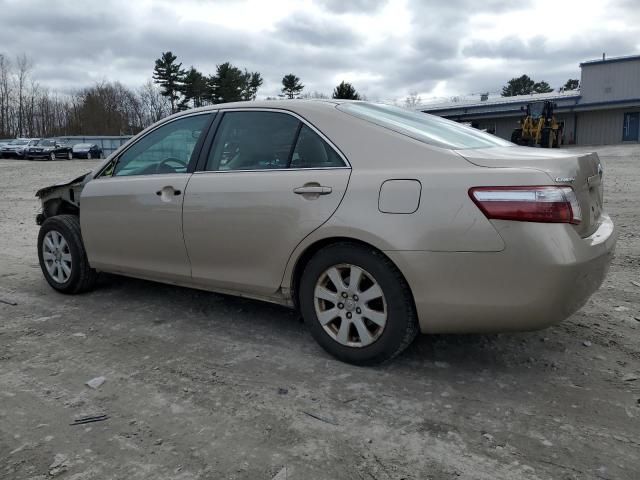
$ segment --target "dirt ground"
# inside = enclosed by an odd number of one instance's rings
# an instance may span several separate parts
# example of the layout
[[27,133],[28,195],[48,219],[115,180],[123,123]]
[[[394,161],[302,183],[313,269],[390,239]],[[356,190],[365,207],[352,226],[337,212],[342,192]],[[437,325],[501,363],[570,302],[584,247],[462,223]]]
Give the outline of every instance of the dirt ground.
[[[5,479],[298,479],[639,479],[640,471],[640,146],[597,147],[605,164],[606,206],[620,230],[617,255],[605,284],[581,311],[561,324],[539,332],[494,335],[421,336],[406,353],[381,368],[357,368],[335,361],[317,346],[295,314],[284,307],[103,274],[97,291],[79,296],[63,296],[50,289],[41,275],[36,254],[36,188],[79,175],[96,164],[89,161],[30,162],[0,159],[0,301],[0,317],[0,478]],[[70,426],[75,418],[106,413],[106,421]],[[90,389],[85,382],[101,375],[107,379],[98,389]]]

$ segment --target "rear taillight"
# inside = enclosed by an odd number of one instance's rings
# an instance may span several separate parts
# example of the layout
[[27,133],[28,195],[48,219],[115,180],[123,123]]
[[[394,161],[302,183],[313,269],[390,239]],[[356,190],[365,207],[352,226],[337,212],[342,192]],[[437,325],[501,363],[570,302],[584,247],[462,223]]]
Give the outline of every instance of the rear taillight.
[[579,224],[581,220],[581,210],[574,191],[571,187],[563,186],[498,186],[494,187],[474,187],[469,190],[469,195],[474,202],[489,219],[496,219],[534,222]]

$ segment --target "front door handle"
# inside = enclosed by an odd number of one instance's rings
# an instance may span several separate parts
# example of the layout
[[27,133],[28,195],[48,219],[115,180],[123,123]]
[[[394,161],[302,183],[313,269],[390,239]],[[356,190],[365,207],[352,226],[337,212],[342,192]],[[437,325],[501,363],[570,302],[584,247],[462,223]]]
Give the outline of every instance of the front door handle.
[[332,188],[327,186],[315,185],[305,185],[307,186],[298,187],[293,190],[294,193],[304,195],[304,194],[327,195],[332,193]]
[[167,195],[172,193],[175,197],[181,195],[181,190],[174,189],[173,187],[169,186],[168,187],[164,187],[163,189],[156,191],[156,195],[161,196],[164,192],[166,196]]

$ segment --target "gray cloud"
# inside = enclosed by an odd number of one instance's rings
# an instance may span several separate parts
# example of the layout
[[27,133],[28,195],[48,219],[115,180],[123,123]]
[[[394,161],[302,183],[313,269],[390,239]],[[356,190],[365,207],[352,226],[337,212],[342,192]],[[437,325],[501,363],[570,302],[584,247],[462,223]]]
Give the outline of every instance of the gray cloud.
[[[207,18],[185,18],[176,22],[176,11],[190,2],[155,1],[150,8],[124,0],[104,0],[88,9],[82,1],[68,1],[61,7],[44,0],[0,0],[0,52],[12,57],[25,52],[34,62],[33,76],[44,86],[61,91],[86,86],[96,81],[116,80],[135,88],[151,77],[154,61],[162,51],[172,50],[186,66],[194,65],[205,73],[213,73],[216,65],[228,61],[242,68],[261,72],[265,80],[260,95],[278,94],[282,75],[292,72],[301,77],[307,91],[319,91],[330,94],[337,81],[350,74],[367,80],[353,80],[355,87],[371,98],[387,99],[403,97],[410,91],[428,92],[445,80],[448,92],[460,94],[483,91],[497,91],[508,79],[526,73],[538,80],[543,79],[556,86],[579,74],[578,62],[599,57],[604,50],[610,55],[640,53],[640,15],[634,7],[636,0],[621,0],[608,6],[610,18],[625,22],[626,28],[619,31],[593,28],[587,33],[574,29],[572,34],[543,31],[534,37],[506,36],[492,40],[477,37],[471,26],[475,13],[501,14],[528,7],[527,3],[502,0],[487,0],[479,7],[475,0],[408,0],[409,22],[398,26],[399,35],[386,36],[375,29],[368,31],[353,28],[353,20],[394,10],[393,0],[314,0],[319,9],[295,8],[282,20],[259,29],[222,24],[212,25]],[[216,0],[213,14],[238,5],[234,0]],[[489,61],[484,69],[474,68],[472,62],[501,59],[500,67]],[[212,5],[202,0],[190,0],[191,4]],[[531,18],[532,22],[544,23],[543,19]]]
[[316,0],[316,3],[325,8],[326,10],[340,14],[345,13],[352,13],[373,12],[378,10],[387,4],[387,0]]

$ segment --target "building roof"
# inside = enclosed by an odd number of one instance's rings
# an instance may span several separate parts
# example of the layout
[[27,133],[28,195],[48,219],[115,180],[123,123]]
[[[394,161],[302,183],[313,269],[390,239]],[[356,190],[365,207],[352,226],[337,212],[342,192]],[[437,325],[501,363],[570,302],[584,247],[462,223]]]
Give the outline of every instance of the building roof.
[[630,55],[628,56],[623,56],[600,59],[591,60],[580,63],[580,67],[602,64],[619,62],[634,61],[640,60],[640,55]]
[[491,97],[483,101],[476,97],[454,101],[438,102],[422,104],[415,109],[427,112],[441,110],[446,110],[462,108],[488,107],[491,106],[505,106],[511,104],[523,104],[537,101],[552,100],[578,99],[580,96],[580,90],[572,90],[560,92],[556,91],[547,93],[538,93],[505,97],[499,96]]

